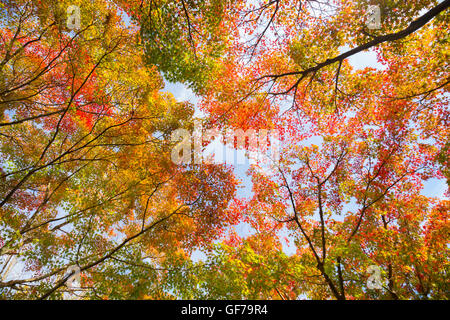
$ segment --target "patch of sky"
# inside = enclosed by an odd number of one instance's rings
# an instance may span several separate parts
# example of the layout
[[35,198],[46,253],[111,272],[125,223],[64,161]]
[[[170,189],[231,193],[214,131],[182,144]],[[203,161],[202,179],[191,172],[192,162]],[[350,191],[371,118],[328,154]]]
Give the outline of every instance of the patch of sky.
[[[385,70],[387,67],[378,61],[376,53],[373,49],[369,49],[358,53],[349,57],[348,62],[356,69],[363,69],[368,67],[380,70]],[[339,48],[339,53],[343,53],[353,49],[348,46],[343,46]]]
[[432,178],[427,180],[424,183],[424,187],[421,191],[420,194],[427,197],[436,197],[440,199],[449,199],[446,195],[447,189],[448,188],[445,179]]

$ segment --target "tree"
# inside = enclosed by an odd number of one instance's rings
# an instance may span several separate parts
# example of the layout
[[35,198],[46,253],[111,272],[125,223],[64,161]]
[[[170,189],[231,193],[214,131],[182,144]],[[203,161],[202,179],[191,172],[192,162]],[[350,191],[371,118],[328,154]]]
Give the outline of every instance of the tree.
[[145,51],[146,60],[149,64],[157,66],[167,80],[174,82],[180,81],[189,85],[198,93],[204,92],[204,88],[218,68],[222,57],[226,53],[225,49],[232,45],[231,39],[237,38],[234,15],[238,12],[244,1],[238,0],[225,1],[217,0],[183,0],[179,1],[167,0],[156,1],[118,1],[125,10],[140,26],[140,39]]
[[[81,285],[83,289],[74,292],[85,297],[100,298],[140,297],[143,293],[157,297],[168,295],[161,292],[158,277],[164,270],[158,268],[169,256],[183,252],[187,255],[198,246],[217,237],[231,219],[223,211],[235,190],[235,181],[228,168],[213,165],[193,166],[177,166],[171,160],[171,132],[179,127],[188,128],[193,126],[193,110],[190,104],[176,102],[171,95],[161,93],[162,80],[155,67],[145,65],[142,59],[141,46],[135,42],[137,29],[123,22],[118,7],[108,2],[79,2],[82,16],[80,30],[66,30],[64,13],[69,3],[15,1],[7,3],[2,14],[7,14],[9,24],[2,26],[2,116],[1,147],[2,167],[1,238],[5,241],[0,251],[2,259],[0,290],[2,296],[9,298],[61,298],[66,290],[67,270],[70,265],[78,266],[82,275]],[[11,279],[7,274],[13,270],[24,272]],[[150,276],[154,281],[141,283]],[[110,285],[119,279],[121,285]]]
[[[339,1],[289,0],[227,1],[166,0],[138,1],[19,1],[2,1],[0,33],[0,219],[0,295],[5,298],[62,299],[67,293],[88,299],[173,299],[177,298],[284,299],[448,299],[448,200],[424,195],[424,183],[430,179],[448,179],[448,9],[450,1]],[[193,130],[195,105],[176,101],[172,95],[161,91],[165,79],[185,83],[201,98],[197,107],[206,114],[205,127],[223,129],[270,129],[281,133],[280,159],[268,168],[256,163],[250,170],[254,191],[247,199],[235,196],[238,183],[230,166],[214,164],[175,164],[170,157],[176,142],[170,138],[175,129]],[[380,68],[355,69],[347,60],[368,49],[376,53]],[[381,29],[368,29],[365,18],[368,4],[379,5],[382,17]],[[73,290],[67,286],[74,264],[81,273],[81,289]],[[382,290],[372,289],[368,284],[374,270],[380,270]],[[237,236],[232,227],[244,223],[252,227],[253,234]],[[206,253],[205,261],[192,261],[192,253],[198,249]],[[78,11],[71,6],[80,7],[80,19],[66,20]],[[296,249],[288,255],[283,248],[287,243]]]
[[[313,1],[261,1],[244,10],[247,18],[240,23],[253,39],[231,53],[204,96],[201,105],[215,124],[226,127],[275,128],[283,133],[281,164],[275,164],[272,172],[261,174],[261,170],[252,170],[254,196],[241,202],[234,210],[244,212],[254,228],[279,240],[287,231],[298,249],[294,259],[300,259],[307,285],[302,293],[311,298],[355,299],[360,298],[424,299],[446,297],[448,264],[445,232],[448,228],[448,201],[435,199],[420,195],[424,182],[432,177],[443,178],[447,171],[443,159],[448,141],[448,66],[444,31],[448,23],[448,2],[421,1],[404,3],[379,2],[383,15],[382,29],[369,31],[360,17],[364,15],[364,3],[357,1],[336,1],[320,6]],[[374,49],[385,70],[370,68],[355,71],[346,59],[367,49]],[[369,265],[381,266],[383,279],[387,279],[382,291],[368,290],[366,284]],[[261,235],[261,242],[271,237]],[[242,282],[247,281],[248,276],[242,275]],[[292,296],[295,290],[291,290],[287,296]]]

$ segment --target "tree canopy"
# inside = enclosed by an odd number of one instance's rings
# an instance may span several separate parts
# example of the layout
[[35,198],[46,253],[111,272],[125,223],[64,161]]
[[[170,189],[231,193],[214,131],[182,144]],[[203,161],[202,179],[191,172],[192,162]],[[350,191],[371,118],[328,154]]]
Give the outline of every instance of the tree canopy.
[[[69,295],[85,299],[297,299],[448,299],[449,180],[449,0],[378,1],[255,0],[102,0],[52,1],[7,0],[0,3],[0,297],[4,299],[64,299]],[[194,131],[199,120],[208,128],[223,130],[271,130],[280,134],[279,160],[264,168],[258,162],[247,172],[253,191],[244,198],[236,193],[241,182],[230,164],[206,162],[177,164],[173,161],[174,131]],[[182,83],[198,95],[198,104],[178,100],[164,89],[166,81]],[[376,55],[377,64],[357,69],[349,60],[368,50]],[[381,21],[379,29],[367,28],[368,5],[380,7]],[[424,192],[427,182],[446,181],[447,192],[441,197]],[[379,267],[382,287],[374,290],[367,286],[372,266]],[[77,266],[80,276],[77,291],[67,285],[69,266]],[[235,227],[244,224],[252,228],[250,234],[236,234]],[[193,259],[196,251],[204,252],[205,259]],[[287,243],[294,248],[290,254],[285,249]],[[79,17],[71,8],[80,7]],[[72,17],[80,24],[73,28]]]

